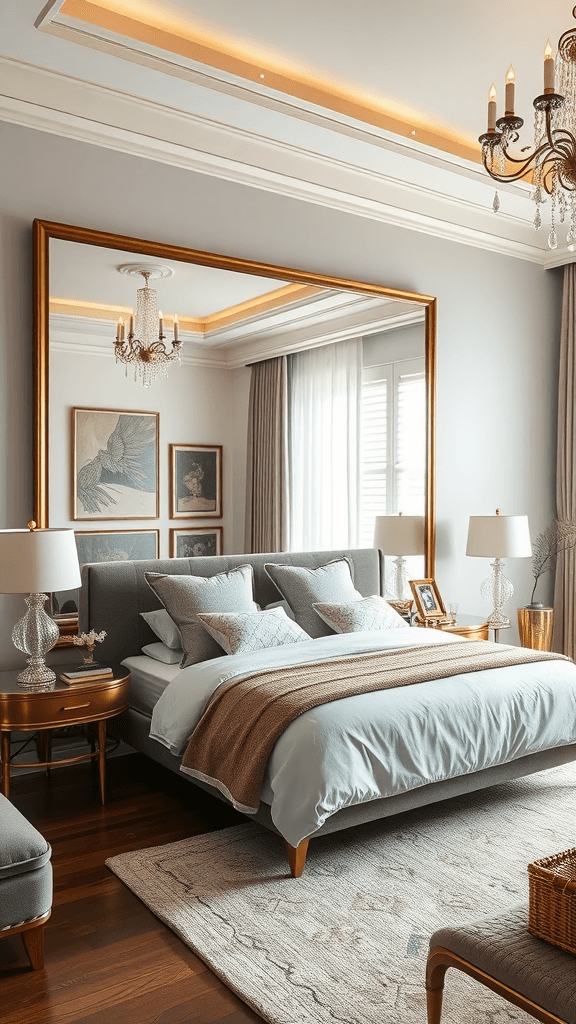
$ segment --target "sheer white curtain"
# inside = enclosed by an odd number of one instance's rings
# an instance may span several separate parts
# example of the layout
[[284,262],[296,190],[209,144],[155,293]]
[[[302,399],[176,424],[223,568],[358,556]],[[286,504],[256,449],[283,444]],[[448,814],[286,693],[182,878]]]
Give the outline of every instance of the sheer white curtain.
[[360,500],[360,423],[362,372],[362,340],[356,338],[289,356],[290,390],[290,427],[289,442],[290,480],[290,550],[318,550],[359,546]]

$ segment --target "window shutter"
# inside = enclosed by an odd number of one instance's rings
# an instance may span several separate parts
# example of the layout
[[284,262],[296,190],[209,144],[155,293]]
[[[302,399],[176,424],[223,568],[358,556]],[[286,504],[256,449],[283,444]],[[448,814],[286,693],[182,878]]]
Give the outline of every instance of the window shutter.
[[[426,438],[426,397],[424,372],[410,373],[399,372],[396,376],[396,450],[395,458],[396,470],[396,507],[405,514],[422,514],[424,507]],[[397,365],[400,371],[402,364]]]
[[388,380],[384,379],[364,382],[362,389],[362,411],[361,426],[362,432],[361,535],[360,545],[371,547],[373,543],[374,525],[375,516],[386,510],[388,461],[387,457],[388,443],[388,404],[387,400]]

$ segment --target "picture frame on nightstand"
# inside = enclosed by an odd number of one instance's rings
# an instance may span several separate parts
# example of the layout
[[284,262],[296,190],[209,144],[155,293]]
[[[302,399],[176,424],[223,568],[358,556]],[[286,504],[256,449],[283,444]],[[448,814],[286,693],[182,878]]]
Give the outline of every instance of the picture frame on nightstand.
[[418,616],[422,621],[427,620],[440,620],[445,619],[446,615],[445,606],[434,578],[428,578],[421,580],[410,580],[409,583],[417,610]]

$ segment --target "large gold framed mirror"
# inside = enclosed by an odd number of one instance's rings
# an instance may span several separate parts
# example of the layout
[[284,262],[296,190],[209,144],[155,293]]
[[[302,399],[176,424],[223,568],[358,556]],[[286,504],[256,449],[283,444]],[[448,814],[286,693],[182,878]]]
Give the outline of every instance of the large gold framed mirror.
[[[435,425],[436,301],[433,297],[355,281],[83,228],[38,220],[34,222],[35,359],[34,365],[35,437],[34,468],[34,517],[39,527],[68,526],[81,533],[85,551],[94,552],[99,538],[106,534],[106,550],[97,557],[131,557],[113,538],[129,535],[144,558],[153,544],[162,558],[173,552],[174,534],[218,527],[219,549],[225,553],[242,552],[246,445],[246,412],[250,364],[283,353],[293,352],[360,335],[369,354],[364,380],[376,380],[382,351],[413,356],[422,368],[423,391],[421,441],[415,460],[423,476],[419,499],[425,518],[424,576],[434,577],[435,535],[434,471]],[[123,505],[82,509],[73,486],[73,425],[88,410],[105,423],[107,412],[122,410],[159,423],[157,506],[127,513]],[[114,360],[118,318],[122,317],[127,331],[143,268],[153,271],[150,283],[157,291],[168,347],[175,331],[173,314],[177,314],[183,364],[172,363],[167,374],[143,389],[141,378],[133,379],[133,369]],[[194,514],[189,523],[172,522],[168,446],[223,446],[223,518],[216,524]]]

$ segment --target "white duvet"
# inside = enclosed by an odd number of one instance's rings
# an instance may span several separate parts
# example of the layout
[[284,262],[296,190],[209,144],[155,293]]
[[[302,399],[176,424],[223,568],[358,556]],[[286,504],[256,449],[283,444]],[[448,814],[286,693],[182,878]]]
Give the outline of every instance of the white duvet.
[[[272,820],[282,835],[293,847],[317,830],[330,815],[343,808],[412,790],[421,786],[501,764],[535,752],[576,742],[576,667],[572,662],[556,660],[477,672],[337,700],[308,711],[291,723],[272,749],[260,798],[270,805]],[[316,640],[234,656],[225,656],[181,670],[167,687],[154,708],[150,735],[174,754],[181,755],[214,690],[228,678],[264,669],[342,657],[360,652],[436,643],[467,642],[454,635],[433,630],[405,628],[322,637]]]

